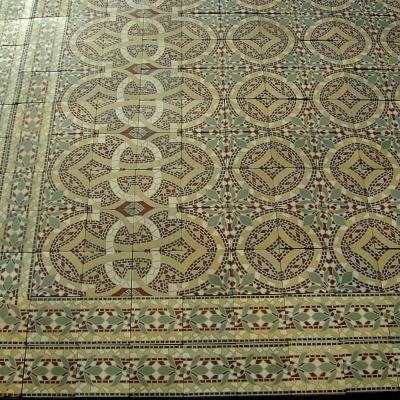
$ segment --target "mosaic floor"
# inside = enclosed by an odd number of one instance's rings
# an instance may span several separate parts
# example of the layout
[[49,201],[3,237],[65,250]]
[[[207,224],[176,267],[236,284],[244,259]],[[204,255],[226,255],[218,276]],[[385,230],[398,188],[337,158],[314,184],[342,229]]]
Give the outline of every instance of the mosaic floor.
[[2,74],[0,84],[0,386],[2,396],[107,396],[333,393],[400,389],[400,0],[4,0],[0,2],[0,37]]

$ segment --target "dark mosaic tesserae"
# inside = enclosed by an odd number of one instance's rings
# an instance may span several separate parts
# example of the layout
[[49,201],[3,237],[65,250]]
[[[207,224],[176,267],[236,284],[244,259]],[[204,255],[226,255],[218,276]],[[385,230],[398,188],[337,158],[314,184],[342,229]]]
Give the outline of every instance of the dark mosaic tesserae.
[[0,327],[0,397],[152,396],[333,394],[400,390],[400,0],[0,0]]

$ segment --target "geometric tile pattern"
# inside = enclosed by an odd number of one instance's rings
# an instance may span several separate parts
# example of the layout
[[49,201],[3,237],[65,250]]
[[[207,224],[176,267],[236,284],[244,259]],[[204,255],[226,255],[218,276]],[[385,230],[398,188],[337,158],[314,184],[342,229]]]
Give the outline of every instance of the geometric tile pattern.
[[194,395],[342,393],[355,391],[400,390],[400,3],[396,0],[56,0],[6,0],[0,4],[0,43],[3,69],[0,91],[0,391],[4,397]]

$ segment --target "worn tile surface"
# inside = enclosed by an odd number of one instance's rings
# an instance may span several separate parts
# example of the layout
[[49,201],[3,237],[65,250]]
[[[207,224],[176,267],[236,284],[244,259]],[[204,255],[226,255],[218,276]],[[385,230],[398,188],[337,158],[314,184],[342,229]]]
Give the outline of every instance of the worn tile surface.
[[4,0],[0,2],[0,48],[2,71],[0,98],[0,397],[107,396],[343,393],[357,391],[400,390],[400,0]]

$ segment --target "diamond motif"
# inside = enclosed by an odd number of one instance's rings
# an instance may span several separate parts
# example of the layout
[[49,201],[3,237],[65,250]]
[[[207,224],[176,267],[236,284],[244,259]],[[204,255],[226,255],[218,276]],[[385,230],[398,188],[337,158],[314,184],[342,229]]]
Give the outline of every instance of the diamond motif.
[[343,45],[347,43],[347,39],[341,35],[337,32],[336,32],[331,36],[330,41],[334,42],[336,46],[340,49]]
[[351,170],[358,174],[358,175],[364,179],[370,174],[373,170],[370,166],[361,159],[360,158],[352,165],[350,166]]
[[270,253],[280,262],[291,252],[291,249],[289,249],[283,240],[279,237],[266,249]]
[[345,105],[351,109],[359,102],[359,99],[353,94],[349,91],[346,91],[344,94],[339,97],[339,100],[345,104]]
[[126,202],[116,209],[121,212],[121,214],[128,216],[141,215],[143,215],[151,209],[151,207],[144,202],[142,201],[138,201],[140,202]]
[[281,164],[277,162],[274,158],[270,157],[269,159],[261,168],[265,173],[273,179],[281,172],[285,169]]
[[386,251],[385,246],[381,241],[374,237],[373,236],[363,247],[363,249],[371,255],[377,261],[379,260]]

